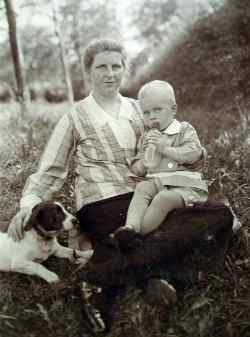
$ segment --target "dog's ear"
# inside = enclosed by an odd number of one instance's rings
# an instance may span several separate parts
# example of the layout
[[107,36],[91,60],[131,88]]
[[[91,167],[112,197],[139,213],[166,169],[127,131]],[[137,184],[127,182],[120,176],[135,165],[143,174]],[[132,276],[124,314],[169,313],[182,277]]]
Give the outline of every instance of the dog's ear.
[[34,227],[35,227],[35,226],[38,222],[38,216],[41,210],[39,206],[39,204],[35,206],[34,207],[32,210],[31,216],[30,217],[26,223],[24,229],[24,231],[28,231]]

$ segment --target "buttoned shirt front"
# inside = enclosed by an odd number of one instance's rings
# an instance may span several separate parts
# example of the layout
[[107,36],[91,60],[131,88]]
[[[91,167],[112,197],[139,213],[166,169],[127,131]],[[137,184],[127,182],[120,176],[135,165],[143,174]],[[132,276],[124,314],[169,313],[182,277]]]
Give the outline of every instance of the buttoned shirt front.
[[[164,145],[167,147],[171,147],[171,151],[168,156],[160,155],[161,157],[157,166],[148,169],[146,176],[148,178],[158,178],[163,185],[186,187],[193,187],[207,191],[207,183],[203,179],[201,170],[197,168],[196,164],[201,158],[203,150],[196,131],[191,124],[184,122],[180,122],[175,119],[167,128],[161,132],[164,139]],[[141,138],[139,143],[140,145],[139,152],[136,158],[142,158],[143,154],[142,143],[143,145],[143,139],[146,135],[145,133]]]

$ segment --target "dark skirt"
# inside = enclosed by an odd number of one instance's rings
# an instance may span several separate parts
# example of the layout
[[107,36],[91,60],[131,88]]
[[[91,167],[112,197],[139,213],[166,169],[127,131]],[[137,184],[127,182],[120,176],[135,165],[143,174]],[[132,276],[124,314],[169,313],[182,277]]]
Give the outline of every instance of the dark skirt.
[[[83,207],[77,214],[80,224],[81,229],[88,234],[94,246],[95,252],[90,264],[88,272],[82,274],[82,278],[84,278],[88,281],[102,285],[115,285],[126,284],[129,275],[128,271],[135,270],[144,270],[146,265],[147,270],[154,270],[155,266],[166,265],[176,265],[177,261],[183,260],[185,254],[196,247],[201,246],[207,238],[213,238],[213,241],[220,252],[225,252],[227,244],[232,232],[233,216],[229,208],[222,203],[209,201],[192,207],[184,207],[171,212],[160,226],[155,231],[144,236],[141,244],[125,254],[110,242],[108,234],[112,232],[119,227],[125,224],[127,210],[133,194],[130,193],[97,202]],[[215,263],[219,261],[216,257]]]
[[79,221],[80,228],[92,238],[99,239],[103,238],[125,224],[127,211],[131,200],[134,193],[128,193],[121,195],[117,196],[92,203],[85,206],[79,211],[77,213],[77,217]]

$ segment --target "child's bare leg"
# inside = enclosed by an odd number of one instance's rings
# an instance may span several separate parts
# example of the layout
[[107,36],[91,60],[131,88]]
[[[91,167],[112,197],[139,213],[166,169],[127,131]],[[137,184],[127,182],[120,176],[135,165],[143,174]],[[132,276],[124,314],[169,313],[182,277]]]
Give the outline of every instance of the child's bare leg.
[[148,180],[150,181],[143,181],[137,184],[134,195],[131,201],[128,211],[125,226],[125,228],[130,228],[136,231],[137,232],[141,232],[140,227],[146,211],[151,201],[157,193],[158,192],[158,188],[154,181],[152,180]]
[[176,192],[164,189],[156,195],[147,209],[145,213],[144,218],[142,222],[140,231],[142,234],[146,234],[156,229],[163,221],[169,212],[174,209],[180,208],[184,206],[184,202],[181,196]]

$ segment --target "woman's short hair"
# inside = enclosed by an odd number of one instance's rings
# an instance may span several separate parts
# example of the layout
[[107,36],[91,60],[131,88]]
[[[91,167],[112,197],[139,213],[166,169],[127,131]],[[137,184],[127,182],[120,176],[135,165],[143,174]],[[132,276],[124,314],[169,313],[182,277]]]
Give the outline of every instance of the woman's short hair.
[[89,43],[85,49],[83,60],[86,73],[87,72],[89,72],[95,57],[97,54],[103,52],[108,51],[121,53],[123,65],[125,66],[126,57],[124,48],[123,47],[121,43],[115,40],[111,39],[97,39],[99,40],[94,40]]

